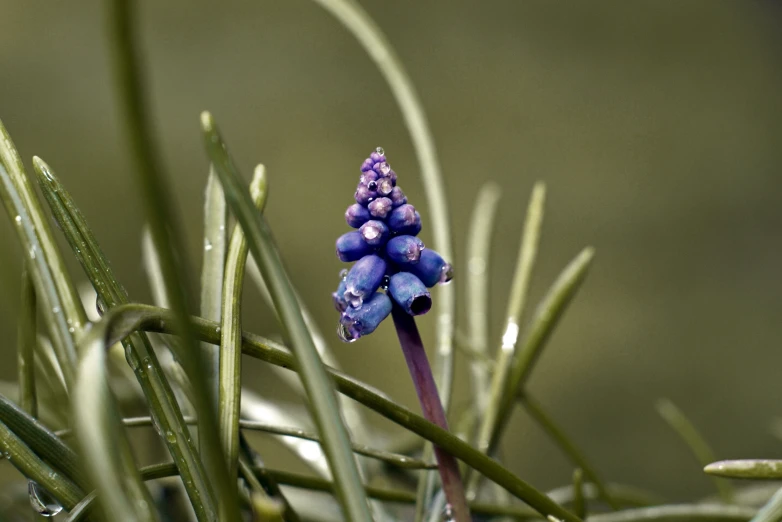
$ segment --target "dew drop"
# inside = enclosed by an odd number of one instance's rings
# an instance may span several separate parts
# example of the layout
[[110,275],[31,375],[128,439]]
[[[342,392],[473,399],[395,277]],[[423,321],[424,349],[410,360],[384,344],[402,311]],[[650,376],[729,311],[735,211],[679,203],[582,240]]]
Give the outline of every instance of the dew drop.
[[387,275],[385,275],[381,283],[381,287],[383,290],[387,290],[390,282],[390,277]]
[[439,280],[439,284],[447,284],[453,279],[454,275],[454,269],[450,263],[445,263],[442,268]]
[[206,238],[204,240],[204,249],[205,251],[209,251],[212,250],[213,246],[210,240]]
[[381,147],[377,147],[376,150],[377,154],[382,155],[386,154],[385,153],[384,149]]
[[175,433],[171,431],[166,431],[165,436],[167,442],[171,444],[175,444],[177,442],[177,438]]
[[342,281],[346,280],[346,277],[348,273],[348,270],[346,269],[342,269],[339,273],[339,279]]
[[45,489],[32,480],[28,482],[28,491],[30,503],[33,509],[42,516],[47,517],[52,517],[60,513],[63,509],[62,507]]
[[367,188],[371,191],[373,191],[373,192],[377,190],[378,186],[376,181],[371,181],[367,184]]
[[357,310],[361,308],[363,304],[363,293],[353,289],[348,288],[343,295],[344,299],[348,302],[349,305]]
[[337,330],[338,337],[344,342],[349,343],[356,342],[357,338],[352,336],[346,326],[340,322],[338,325]]
[[221,327],[219,326],[215,328],[215,333],[219,335],[221,334]]
[[16,215],[15,217],[15,221],[17,224],[21,224],[22,219],[20,215]]
[[443,513],[443,521],[446,522],[454,522],[455,520],[452,507],[450,504],[446,504]]
[[33,245],[29,250],[29,255],[31,259],[35,259],[36,257],[36,246]]
[[387,162],[384,162],[380,163],[379,168],[382,174],[384,175],[388,175],[391,169],[389,164]]
[[52,313],[57,314],[59,314],[61,310],[60,307],[56,306],[52,308]]

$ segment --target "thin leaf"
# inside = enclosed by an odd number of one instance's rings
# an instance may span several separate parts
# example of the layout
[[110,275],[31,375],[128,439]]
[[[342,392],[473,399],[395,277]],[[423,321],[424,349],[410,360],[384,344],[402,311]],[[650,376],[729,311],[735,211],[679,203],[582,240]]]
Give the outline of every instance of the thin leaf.
[[340,414],[332,384],[329,380],[299,309],[295,294],[283,266],[264,216],[255,210],[250,194],[244,186],[210,114],[205,112],[201,119],[207,151],[223,186],[228,204],[244,232],[250,248],[266,280],[281,320],[284,334],[290,342],[308,398],[312,413],[322,440],[324,449],[337,485],[338,497],[347,519],[358,521],[371,520],[368,502],[361,486],[361,481]]
[[782,489],[780,489],[770,499],[757,513],[753,518],[751,522],[777,522],[782,519]]
[[[696,427],[674,403],[667,399],[660,399],[656,405],[658,413],[669,426],[675,431],[690,450],[698,463],[704,467],[717,460],[716,455]],[[735,495],[732,485],[728,481],[715,477],[711,477],[721,499],[727,503],[732,503]]]
[[[227,237],[227,207],[222,188],[211,167],[205,190],[204,217],[204,233],[203,262],[201,274],[201,280],[200,317],[220,322],[222,302],[223,281],[226,259]],[[201,344],[204,352],[204,367],[209,390],[213,400],[213,407],[217,412],[219,391],[219,367],[220,351],[219,347],[206,344]]]
[[699,504],[675,504],[673,505],[657,506],[631,509],[610,513],[590,516],[588,522],[742,522],[750,520],[757,511],[753,507]]
[[[165,437],[164,441],[173,459],[180,466],[184,484],[199,520],[213,520],[216,516],[216,508],[213,502],[207,475],[183,419],[182,413],[175,396],[147,336],[143,333],[133,335],[123,341],[127,361],[133,371],[153,413],[159,422],[162,432],[173,433],[175,437]],[[83,270],[97,293],[99,300],[109,308],[128,302],[128,294],[115,275],[111,266],[84,217],[68,192],[46,163],[39,159],[35,164],[41,190],[53,214]]]
[[[240,225],[237,224],[232,232],[226,260],[224,277],[220,349],[219,354],[219,400],[218,417],[220,436],[230,476],[235,477],[238,469],[239,447],[239,423],[241,404],[241,302],[245,268],[249,247]],[[267,196],[265,169],[262,164],[255,169],[250,191],[253,203],[258,211],[262,211]]]
[[[665,500],[657,494],[642,489],[634,486],[608,483],[606,489],[611,497],[624,508],[631,507],[646,507],[656,505],[664,504]],[[573,484],[569,484],[546,492],[547,496],[556,502],[564,506],[571,506],[575,504],[575,492]],[[585,500],[594,501],[600,499],[600,493],[595,485],[591,483],[585,483],[583,486],[583,493]]]
[[573,473],[574,506],[573,508],[575,515],[585,520],[587,514],[586,503],[584,493],[583,483],[584,475],[582,468],[576,468]]
[[704,467],[704,472],[712,476],[737,479],[778,480],[782,480],[782,460],[758,459],[742,459],[740,460],[727,460],[710,463]]
[[29,269],[41,304],[42,316],[52,337],[58,360],[67,384],[71,383],[77,358],[73,334],[87,321],[71,279],[65,267],[37,198],[29,183],[19,155],[4,126],[0,120],[0,197],[13,223],[24,252],[30,257]]
[[37,417],[37,403],[35,377],[35,366],[34,359],[37,340],[36,324],[37,314],[35,289],[28,270],[26,262],[22,275],[22,293],[20,303],[20,313],[17,338],[17,364],[19,391],[19,403],[22,409],[33,417]]
[[[522,315],[526,302],[529,284],[537,253],[543,216],[545,199],[545,185],[539,181],[534,187],[530,197],[517,260],[510,291],[506,316],[506,324],[501,345],[497,351],[493,370],[488,403],[482,413],[477,439],[477,449],[490,454],[490,448],[498,422],[498,416],[501,412],[505,403],[512,363],[518,355],[517,344]],[[471,475],[468,479],[468,495],[472,498],[477,494],[480,478],[476,475]]]
[[[361,403],[402,427],[437,445],[498,484],[545,516],[552,515],[560,519],[572,522],[580,520],[557,504],[541,492],[514,475],[495,460],[476,450],[467,443],[449,432],[444,430],[408,409],[393,402],[377,392],[371,387],[341,372],[326,368],[339,392]],[[125,336],[137,329],[162,333],[177,333],[170,325],[172,317],[170,311],[146,305],[134,304],[117,307],[106,313],[101,322],[101,328],[106,328],[108,341]],[[243,353],[269,363],[300,372],[299,364],[289,350],[257,335],[243,332]],[[191,318],[193,328],[200,340],[216,344],[220,342],[216,323],[199,318]]]
[[519,396],[522,403],[532,418],[537,422],[550,438],[568,457],[574,465],[578,466],[579,471],[595,484],[602,499],[615,510],[618,509],[618,505],[611,497],[604,483],[594,468],[583,453],[572,441],[548,414],[540,403],[526,391]]
[[142,68],[135,31],[136,14],[134,10],[136,3],[131,0],[111,0],[109,4],[108,23],[116,86],[133,162],[152,237],[159,253],[165,284],[182,338],[183,344],[191,356],[181,361],[192,384],[194,403],[200,420],[199,435],[203,441],[205,468],[211,472],[205,478],[212,487],[213,499],[221,499],[217,504],[219,519],[227,521],[238,520],[240,516],[236,499],[220,448],[215,412],[212,406],[204,376],[203,354],[197,348],[195,338],[189,328],[188,315],[193,309],[194,302],[189,267],[180,254],[186,251],[182,242],[184,235],[173,208],[173,199],[154,139],[154,131],[143,89]]
[[498,414],[489,447],[489,454],[495,448],[509,419],[519,391],[523,390],[534,366],[556,325],[585,278],[594,255],[594,249],[587,246],[565,268],[543,298],[536,310],[520,348],[514,356],[503,397],[503,401]]
[[36,482],[55,498],[64,508],[70,510],[84,496],[84,492],[64,475],[58,473],[37,456],[35,452],[29,447],[4,423],[0,421],[0,451],[4,452],[9,461],[27,478]]

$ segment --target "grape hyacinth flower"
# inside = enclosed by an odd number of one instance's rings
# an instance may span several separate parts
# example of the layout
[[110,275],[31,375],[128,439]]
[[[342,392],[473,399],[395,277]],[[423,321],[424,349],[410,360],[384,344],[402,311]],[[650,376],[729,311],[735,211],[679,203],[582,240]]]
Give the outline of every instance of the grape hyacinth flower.
[[[439,254],[426,248],[417,236],[422,227],[420,215],[397,184],[397,176],[388,163],[382,148],[378,148],[361,164],[361,175],[354,196],[355,202],[346,209],[345,218],[348,225],[358,230],[343,234],[336,242],[336,254],[341,261],[356,262],[350,270],[343,270],[337,290],[332,296],[335,307],[340,314],[338,334],[342,341],[351,342],[374,331],[385,318],[391,315],[425,418],[448,431],[447,421],[432,373],[414,317],[428,312],[433,304],[428,289],[439,283],[447,283],[453,278],[453,268]],[[457,522],[471,522],[457,460],[451,455],[435,445],[435,453],[450,520]]]
[[[348,207],[345,213],[346,224],[357,230],[342,235],[336,242],[336,251],[339,259],[346,262],[356,262],[349,272],[341,274],[339,287],[333,297],[334,303],[341,316],[338,332],[342,341],[351,342],[374,331],[390,313],[391,307],[378,305],[382,300],[376,294],[380,293],[411,315],[422,315],[431,308],[431,297],[427,289],[439,283],[447,283],[453,276],[452,266],[435,252],[425,249],[424,244],[417,236],[421,229],[421,218],[414,206],[410,204],[397,183],[397,176],[388,163],[382,148],[378,148],[362,163],[360,179],[354,195],[355,203]],[[371,298],[376,306],[363,308]]]

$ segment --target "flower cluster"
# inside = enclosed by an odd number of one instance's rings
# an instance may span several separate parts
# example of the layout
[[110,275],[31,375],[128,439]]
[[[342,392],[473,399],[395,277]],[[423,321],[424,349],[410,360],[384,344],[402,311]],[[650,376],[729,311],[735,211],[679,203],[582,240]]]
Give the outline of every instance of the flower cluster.
[[395,303],[410,315],[422,315],[431,308],[431,298],[427,288],[450,281],[453,275],[452,267],[437,253],[424,247],[423,243],[417,236],[421,229],[420,215],[397,185],[397,175],[388,165],[383,148],[378,148],[361,165],[361,176],[355,194],[355,203],[348,207],[345,213],[347,224],[356,229],[341,236],[336,242],[337,257],[344,262],[356,262],[351,269],[342,271],[338,288],[333,295],[335,307],[341,314],[338,332],[342,341],[351,342],[374,331],[389,314]]

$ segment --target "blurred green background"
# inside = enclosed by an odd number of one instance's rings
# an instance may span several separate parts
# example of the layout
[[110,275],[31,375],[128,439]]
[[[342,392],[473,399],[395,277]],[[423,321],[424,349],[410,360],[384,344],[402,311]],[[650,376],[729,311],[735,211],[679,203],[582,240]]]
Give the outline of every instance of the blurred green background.
[[[597,247],[595,265],[541,360],[530,386],[609,479],[654,488],[676,501],[710,493],[712,488],[683,445],[654,412],[656,398],[669,396],[701,427],[720,457],[782,457],[782,444],[768,429],[781,410],[782,258],[782,102],[782,9],[773,2],[704,1],[398,1],[362,0],[400,54],[426,108],[441,159],[454,234],[457,272],[465,265],[465,235],[475,194],[484,181],[495,180],[503,189],[492,261],[492,340],[497,346],[527,199],[534,180],[545,180],[549,189],[542,244],[531,296],[534,305],[562,267],[586,244]],[[308,0],[213,2],[140,2],[147,78],[164,159],[177,193],[177,211],[186,225],[192,271],[200,269],[202,194],[208,168],[197,124],[200,110],[212,110],[247,177],[256,162],[266,163],[272,184],[268,217],[294,281],[325,331],[331,334],[338,318],[329,300],[342,265],[333,254],[333,240],[347,229],[341,215],[351,199],[362,158],[382,144],[406,192],[422,213],[425,228],[430,218],[411,144],[389,90],[359,44],[329,15]],[[0,22],[0,114],[26,161],[34,154],[44,157],[70,189],[135,301],[151,300],[140,257],[140,233],[144,221],[114,103],[101,1],[2,0]],[[417,401],[389,324],[369,338],[350,345],[334,344],[346,370],[417,410]],[[517,410],[503,448],[510,469],[543,489],[569,482],[570,465],[523,413]],[[0,222],[0,327],[6,342],[0,353],[0,379],[15,380],[14,340],[21,254],[5,217]],[[267,397],[293,397],[260,362],[246,360],[245,383]],[[247,286],[244,328],[270,336],[278,330],[254,288]],[[456,406],[470,398],[463,360],[458,367]],[[288,463],[291,458],[268,441],[264,456],[273,466]],[[433,317],[419,321],[427,340],[433,340]],[[373,415],[377,428],[400,431]],[[0,461],[0,473],[10,475],[12,467]],[[72,273],[84,279],[74,260]]]

